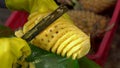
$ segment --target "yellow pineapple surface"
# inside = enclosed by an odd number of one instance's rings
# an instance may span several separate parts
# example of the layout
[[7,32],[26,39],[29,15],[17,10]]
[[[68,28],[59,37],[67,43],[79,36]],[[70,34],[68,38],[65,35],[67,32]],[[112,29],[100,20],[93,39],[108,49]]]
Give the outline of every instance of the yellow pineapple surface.
[[[86,34],[80,29],[76,26],[75,26],[73,22],[67,14],[63,14],[61,17],[48,26],[44,26],[42,27],[46,27],[43,31],[39,32],[39,34],[35,37],[30,42],[36,46],[43,49],[65,57],[65,56],[69,58],[78,59],[84,56],[89,52],[90,48],[90,39],[89,35]],[[28,20],[23,27],[23,28],[15,32],[15,35],[18,37],[22,37],[23,39],[23,35],[33,28],[36,24],[40,22],[40,21],[51,13],[56,9],[58,8],[58,5],[53,1],[55,0],[16,0],[12,2],[14,3],[9,3],[11,2],[10,0],[6,0],[7,4],[7,7],[13,10],[24,10],[28,12],[29,12],[30,16],[29,14]],[[33,29],[36,30],[38,29]],[[58,9],[57,11],[59,11]],[[15,5],[17,6],[14,6]]]
[[[67,58],[72,57],[74,59],[78,59],[84,56],[89,52],[90,48],[90,37],[87,35],[80,29],[74,25],[70,18],[65,15],[67,14],[65,14],[50,25],[44,30],[35,37],[31,42],[32,43],[38,47],[39,47],[45,50],[50,51],[59,55],[69,57]],[[31,13],[31,14],[28,19],[28,22],[24,25],[23,30],[20,30],[15,33],[17,35],[15,36],[21,37],[23,35],[33,27],[44,17],[48,15],[51,11],[50,12],[46,12],[42,13],[37,12]]]

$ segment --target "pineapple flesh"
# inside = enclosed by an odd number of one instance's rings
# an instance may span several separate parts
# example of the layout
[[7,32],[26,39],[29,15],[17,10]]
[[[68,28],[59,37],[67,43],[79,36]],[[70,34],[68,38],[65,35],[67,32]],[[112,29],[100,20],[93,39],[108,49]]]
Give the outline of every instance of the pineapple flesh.
[[[68,57],[68,58],[72,57],[74,59],[78,59],[84,56],[89,52],[90,48],[90,37],[86,34],[80,29],[74,25],[72,21],[67,14],[64,14],[64,15],[60,17],[60,18],[55,21],[44,30],[37,35],[31,42],[32,43],[38,47],[51,52],[55,53],[59,55]],[[23,29],[15,32],[15,35],[18,37],[22,37],[22,35],[23,35],[31,29],[43,18],[48,15],[52,12],[58,7],[56,3],[55,4],[54,0],[27,0],[27,2],[25,1],[28,5],[24,5],[30,8],[24,8],[20,6],[17,7],[17,8],[21,7],[20,8],[21,10],[25,10],[24,9],[30,13],[29,18],[28,16],[28,21],[26,23],[23,27]],[[11,5],[10,8],[12,5],[14,10],[15,8],[13,7],[16,7],[16,6],[13,6],[13,5],[15,4],[10,4],[7,6]]]

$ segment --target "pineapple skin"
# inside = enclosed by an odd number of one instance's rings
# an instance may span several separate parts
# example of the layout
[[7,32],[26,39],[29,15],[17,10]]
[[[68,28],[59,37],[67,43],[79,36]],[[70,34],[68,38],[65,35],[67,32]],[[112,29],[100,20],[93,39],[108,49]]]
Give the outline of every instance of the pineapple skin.
[[111,6],[115,5],[116,1],[117,0],[79,0],[79,3],[81,7],[81,9],[92,11],[96,13],[99,13],[105,10],[106,9],[111,7]]
[[107,17],[100,15],[97,14],[93,12],[83,10],[79,11],[81,10],[70,10],[72,11],[68,11],[68,14],[73,21],[76,26],[82,30],[87,34],[88,34],[88,35],[92,33],[100,35],[98,34],[102,34],[100,33],[105,30],[107,26],[110,19]]

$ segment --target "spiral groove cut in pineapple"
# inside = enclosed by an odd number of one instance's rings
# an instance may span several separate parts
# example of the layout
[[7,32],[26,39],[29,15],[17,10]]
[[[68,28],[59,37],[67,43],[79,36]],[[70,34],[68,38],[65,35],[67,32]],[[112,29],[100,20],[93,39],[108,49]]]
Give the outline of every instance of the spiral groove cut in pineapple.
[[[71,20],[67,19],[63,16],[61,17],[53,23],[50,25],[32,40],[31,42],[36,45],[36,46],[48,51],[50,51],[59,55],[69,57],[67,58],[72,57],[74,59],[80,58],[87,54],[89,51],[90,47],[90,43],[89,36],[88,36],[73,24]],[[41,18],[48,14],[45,14],[44,16],[44,13],[42,17],[42,15],[38,16],[40,15],[33,17],[35,18],[28,18],[30,19],[25,25],[23,29],[23,33],[25,33],[33,27],[37,21],[41,20]],[[17,33],[17,36],[19,36],[19,33]],[[37,20],[36,22],[34,21]]]

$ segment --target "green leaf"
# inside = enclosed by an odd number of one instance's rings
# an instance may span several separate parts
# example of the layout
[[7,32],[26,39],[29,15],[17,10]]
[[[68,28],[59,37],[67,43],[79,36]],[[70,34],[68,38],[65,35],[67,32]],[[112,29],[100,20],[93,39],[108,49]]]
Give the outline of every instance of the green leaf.
[[102,68],[100,66],[93,61],[87,58],[88,57],[84,57],[80,59],[78,60],[80,61],[74,60],[70,59],[72,58],[67,59],[69,58],[62,57],[58,55],[54,54],[50,52],[48,52],[37,47],[33,45],[30,45],[31,51],[32,49],[32,53],[26,60],[27,62],[34,63],[35,68]]
[[100,66],[93,61],[87,58],[88,57],[84,57],[80,59],[79,62],[80,68],[102,68]]
[[0,37],[9,37],[13,35],[14,34],[12,30],[10,28],[3,25],[0,25]]
[[77,60],[73,60],[70,58],[68,58],[62,57],[53,53],[49,52],[48,52],[37,47],[33,45],[30,45],[31,51],[32,49],[32,54],[25,60],[28,62],[29,62],[35,66],[35,68],[79,68],[79,65]]

